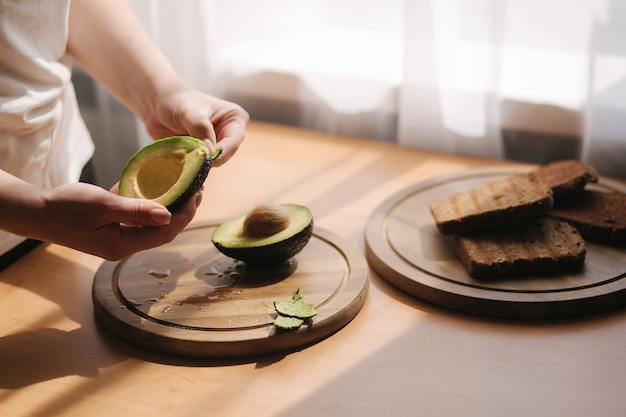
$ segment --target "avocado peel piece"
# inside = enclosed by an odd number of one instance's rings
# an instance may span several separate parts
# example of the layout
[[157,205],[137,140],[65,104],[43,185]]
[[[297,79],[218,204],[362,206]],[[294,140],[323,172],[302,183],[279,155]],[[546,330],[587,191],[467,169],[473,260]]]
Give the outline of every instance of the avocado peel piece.
[[212,161],[218,158],[223,152],[223,148],[221,146],[217,148],[210,154],[210,158]]
[[295,317],[301,319],[305,319],[313,317],[318,314],[313,304],[306,303],[303,296],[299,294],[300,289],[298,288],[294,293],[291,299],[287,302],[275,301],[274,304],[275,309],[281,316]]
[[141,148],[128,160],[121,174],[118,190],[118,195],[127,197],[147,199],[161,204],[167,208],[170,212],[174,212],[202,187],[212,166],[212,160],[218,157],[221,153],[221,147],[211,154],[206,144],[202,140],[188,136],[174,136],[156,140]]
[[298,328],[304,324],[304,320],[299,318],[280,315],[277,315],[274,321],[274,325],[278,328],[282,330],[294,330]]
[[[313,228],[313,217],[311,211],[305,206],[294,204],[280,204],[279,211],[275,205],[261,205],[257,206],[247,213],[241,215],[226,221],[219,225],[213,232],[211,238],[213,244],[221,253],[232,258],[240,260],[250,265],[268,265],[277,264],[295,256],[306,246],[312,236]],[[280,223],[280,227],[276,227],[275,222]],[[272,214],[266,210],[269,206]],[[251,218],[254,225],[250,225]],[[244,225],[248,219],[248,226]]]
[[305,320],[309,319],[317,315],[317,312],[313,304],[307,303],[304,298],[300,293],[300,287],[294,293],[292,297],[288,302],[274,301],[274,307],[277,313],[274,323],[275,326],[283,330],[293,330],[298,328],[303,324]]

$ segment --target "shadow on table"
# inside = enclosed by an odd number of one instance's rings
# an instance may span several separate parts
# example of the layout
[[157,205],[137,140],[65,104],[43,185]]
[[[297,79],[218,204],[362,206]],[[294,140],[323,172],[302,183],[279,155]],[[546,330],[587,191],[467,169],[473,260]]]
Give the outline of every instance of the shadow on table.
[[98,376],[100,368],[112,365],[111,360],[99,359],[96,355],[92,355],[87,351],[77,353],[74,347],[83,345],[82,341],[88,336],[83,328],[71,331],[65,331],[52,328],[41,328],[35,330],[7,335],[0,338],[0,389],[16,389],[45,381],[72,375],[91,377]]
[[617,311],[583,318],[558,320],[512,321],[493,319],[462,314],[431,305],[405,295],[375,276],[372,283],[381,291],[419,311],[414,324],[396,338],[388,341],[375,351],[280,414],[286,416],[312,417],[322,415],[355,416],[466,416],[505,415],[509,416],[550,415],[587,416],[595,410],[604,416],[622,416],[626,405],[621,382],[626,379],[626,355],[623,348],[626,343],[626,311]]

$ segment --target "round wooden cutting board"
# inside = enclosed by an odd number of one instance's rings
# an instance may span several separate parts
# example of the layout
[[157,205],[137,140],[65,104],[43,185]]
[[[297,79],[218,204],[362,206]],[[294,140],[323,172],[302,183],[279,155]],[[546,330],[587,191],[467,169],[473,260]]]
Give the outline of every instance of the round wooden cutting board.
[[[449,237],[440,234],[429,211],[429,205],[434,199],[472,188],[477,185],[531,169],[527,167],[510,166],[473,170],[417,184],[393,195],[376,208],[368,220],[365,233],[367,259],[381,277],[400,289],[416,297],[440,306],[467,313],[500,318],[529,319],[543,319],[573,317],[607,311],[626,305],[626,249],[586,242],[587,252],[584,270],[580,272],[546,276],[532,276],[478,280],[471,278],[456,257]],[[598,183],[587,187],[608,191],[626,192],[624,184],[602,178]]]
[[[316,228],[307,246],[293,258],[275,267],[255,268],[220,254],[211,243],[211,235],[218,222],[190,226],[172,242],[157,248],[141,252],[119,262],[104,261],[96,273],[92,292],[96,315],[111,332],[126,341],[149,350],[180,356],[210,358],[234,358],[280,352],[308,345],[329,336],[347,324],[359,311],[364,303],[368,287],[368,267],[361,253],[328,231]],[[282,332],[272,324],[276,316],[273,304],[276,300],[288,302],[297,289],[307,302],[314,304],[318,314],[296,330]]]

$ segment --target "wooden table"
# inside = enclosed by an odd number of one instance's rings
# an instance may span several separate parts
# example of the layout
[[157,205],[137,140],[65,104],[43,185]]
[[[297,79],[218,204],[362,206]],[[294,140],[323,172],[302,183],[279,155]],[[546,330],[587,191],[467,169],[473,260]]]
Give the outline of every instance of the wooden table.
[[[239,360],[196,360],[161,355],[133,347],[111,335],[95,321],[91,296],[92,279],[103,260],[58,246],[45,244],[0,274],[0,416],[130,416],[137,417],[180,416],[477,416],[623,416],[626,409],[626,311],[573,320],[529,322],[492,320],[451,312],[403,294],[371,271],[369,296],[360,313],[347,326],[323,341],[294,352]],[[239,153],[225,166],[213,170],[207,179],[204,202],[195,222],[230,217],[264,201],[291,202],[307,205],[314,213],[316,224],[349,241],[364,253],[364,227],[371,212],[385,199],[415,182],[472,168],[501,163],[403,148],[388,144],[323,134],[254,122]]]

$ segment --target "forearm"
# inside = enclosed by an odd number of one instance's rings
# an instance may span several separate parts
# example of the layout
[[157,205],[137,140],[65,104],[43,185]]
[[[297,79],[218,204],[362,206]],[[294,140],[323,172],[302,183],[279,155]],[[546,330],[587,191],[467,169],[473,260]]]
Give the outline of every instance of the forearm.
[[33,215],[42,204],[42,194],[40,188],[19,179],[0,169],[0,213],[0,229],[19,235],[29,237],[33,237],[32,230],[36,230],[38,217]]
[[148,133],[155,139],[176,135],[191,135],[205,140],[210,148],[222,147],[223,152],[216,165],[221,165],[233,155],[243,140],[249,116],[239,105],[222,100],[196,90],[185,84],[166,57],[159,50],[144,30],[126,0],[73,0],[71,4],[69,29],[68,50],[86,71],[102,84],[142,120]]
[[68,50],[81,66],[141,118],[153,111],[150,107],[158,95],[181,87],[182,82],[167,59],[153,43],[134,14],[133,10],[126,0],[73,0],[71,4],[69,28]]

